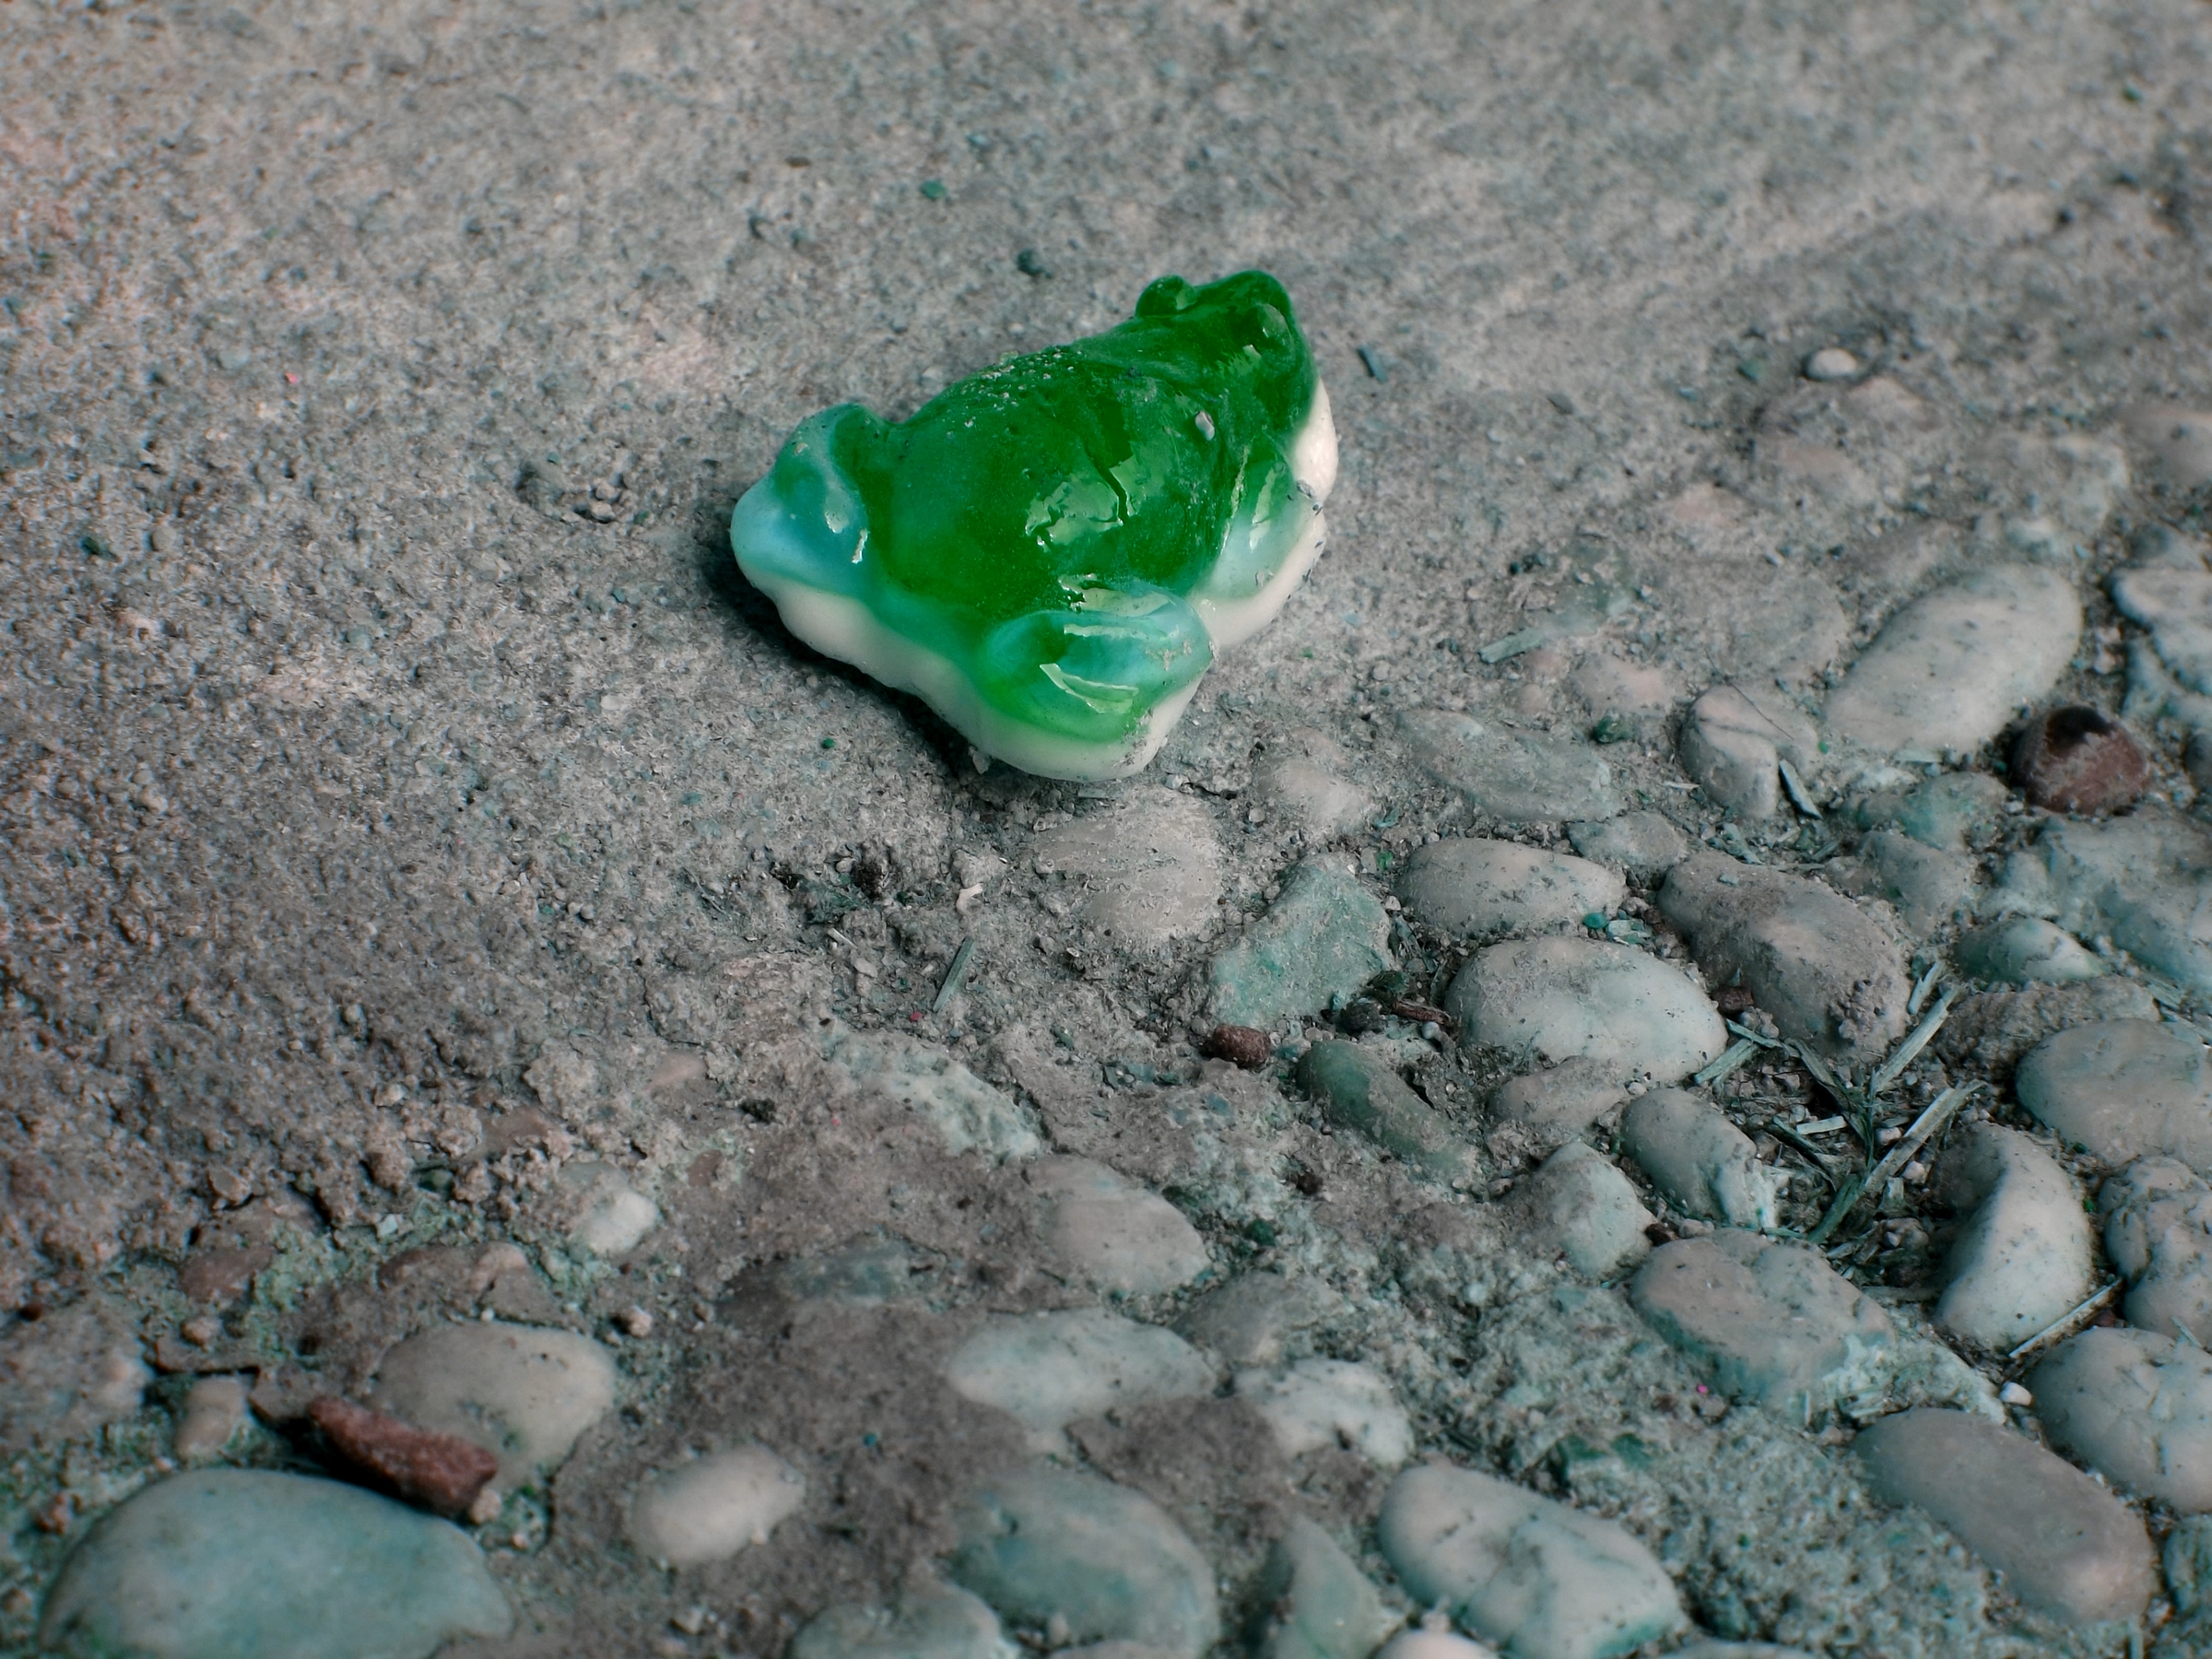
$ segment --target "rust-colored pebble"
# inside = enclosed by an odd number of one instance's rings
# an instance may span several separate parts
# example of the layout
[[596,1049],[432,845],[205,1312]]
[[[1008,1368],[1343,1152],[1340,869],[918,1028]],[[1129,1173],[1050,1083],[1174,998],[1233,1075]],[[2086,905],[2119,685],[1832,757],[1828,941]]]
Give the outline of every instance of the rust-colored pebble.
[[2141,747],[2127,730],[2098,710],[2072,704],[2032,716],[2016,744],[2012,762],[2014,782],[2024,789],[2031,804],[2045,810],[2090,815],[2115,813],[2134,805],[2149,783],[2149,763]]
[[1206,1049],[1210,1055],[1230,1061],[1245,1069],[1259,1069],[1270,1062],[1274,1051],[1267,1033],[1253,1028],[1235,1025],[1216,1026],[1207,1037]]
[[389,1415],[330,1395],[319,1395],[310,1403],[307,1414],[342,1458],[394,1489],[400,1496],[448,1516],[465,1515],[498,1470],[498,1460],[490,1452],[457,1436],[418,1430]]
[[1723,986],[1713,994],[1713,1002],[1723,1016],[1735,1018],[1750,1010],[1754,1005],[1753,994],[1745,986]]

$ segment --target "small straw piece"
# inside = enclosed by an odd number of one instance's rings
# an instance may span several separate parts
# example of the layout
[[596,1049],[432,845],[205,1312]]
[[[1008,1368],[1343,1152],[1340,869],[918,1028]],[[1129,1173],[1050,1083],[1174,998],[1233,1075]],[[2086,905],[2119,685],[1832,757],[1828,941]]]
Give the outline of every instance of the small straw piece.
[[1881,1094],[1895,1081],[1931,1041],[1947,1019],[1956,994],[1956,987],[1947,987],[1934,1006],[1896,1052],[1876,1073],[1868,1084],[1866,1093],[1869,1099]]
[[2007,1360],[2016,1360],[2068,1335],[2114,1299],[2122,1287],[2122,1281],[2116,1278],[2048,1326],[2007,1353]]
[[934,1003],[933,1011],[942,1014],[962,989],[975,948],[975,941],[972,936],[962,939],[948,968]]
[[1692,1081],[1700,1087],[1708,1087],[1731,1074],[1759,1051],[1759,1045],[1749,1040],[1739,1039],[1716,1058],[1694,1075]]
[[1808,1242],[1819,1244],[1829,1238],[1869,1191],[1878,1192],[1944,1124],[1959,1106],[1980,1090],[1983,1085],[1976,1082],[1947,1088],[1931,1102],[1907,1132],[1864,1178],[1846,1182],[1818,1226],[1807,1236]]

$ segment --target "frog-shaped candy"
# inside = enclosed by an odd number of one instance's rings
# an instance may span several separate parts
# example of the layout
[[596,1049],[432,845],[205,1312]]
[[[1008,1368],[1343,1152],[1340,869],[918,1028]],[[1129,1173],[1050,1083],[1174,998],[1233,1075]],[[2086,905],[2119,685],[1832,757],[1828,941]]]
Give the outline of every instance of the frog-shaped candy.
[[1040,775],[1088,780],[1126,775],[1146,765],[1180,716],[1215,653],[1265,627],[1320,554],[1337,455],[1328,401],[1282,285],[1253,270],[1199,288],[1170,276],[1146,288],[1131,318],[1105,334],[1007,361],[947,388],[902,423],[888,423],[857,404],[828,408],[800,423],[768,474],[736,503],[730,532],[738,564],[803,641],[926,701],[981,752]]

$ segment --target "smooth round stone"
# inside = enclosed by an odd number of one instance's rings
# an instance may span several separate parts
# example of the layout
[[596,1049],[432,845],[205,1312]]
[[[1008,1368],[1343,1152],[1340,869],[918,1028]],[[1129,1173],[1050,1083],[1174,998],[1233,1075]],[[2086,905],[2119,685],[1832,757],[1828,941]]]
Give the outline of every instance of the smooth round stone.
[[1099,1310],[1086,1309],[1037,1314],[994,1316],[961,1344],[946,1361],[946,1379],[963,1398],[1006,1412],[1023,1424],[1041,1451],[1059,1445],[1059,1430],[1069,1422],[1100,1416],[1112,1408],[1211,1394],[1218,1377],[1212,1363],[1173,1333]]
[[187,1393],[172,1447],[180,1461],[193,1462],[218,1455],[250,1421],[249,1392],[245,1379],[236,1376],[209,1376],[197,1379]]
[[1852,1450],[1865,1462],[1872,1488],[1883,1501],[1922,1508],[2006,1578],[2020,1598],[2063,1619],[2085,1626],[2138,1618],[2158,1588],[2150,1542],[2141,1520],[2088,1476],[2013,1430],[1958,1411],[1917,1408],[1885,1417],[1858,1434]]
[[2203,993],[2212,993],[2212,834],[2196,819],[2165,807],[2146,806],[2122,818],[2103,820],[2047,818],[2036,841],[2007,857],[2001,888],[2013,908],[2047,915],[2080,938],[2107,935],[2150,971]]
[[1367,1659],[1399,1621],[1383,1607],[1380,1594],[1344,1549],[1320,1525],[1297,1516],[1274,1543],[1256,1586],[1255,1603],[1264,1610],[1251,1648],[1256,1659]]
[[512,1491],[564,1463],[579,1437],[614,1405],[615,1371],[612,1358],[600,1344],[580,1334],[509,1324],[473,1322],[432,1328],[393,1347],[379,1366],[370,1403],[416,1428],[459,1436],[493,1453],[500,1462],[494,1487]]
[[1681,971],[1640,950],[1608,941],[1565,937],[1509,942],[1479,951],[1458,974],[1448,994],[1449,1010],[1459,1020],[1463,1044],[1507,1049],[1551,1064],[1581,1056],[1618,1065],[1627,1074],[1645,1073],[1664,1082],[1677,1082],[1716,1057],[1729,1041],[1724,1022],[1705,994]]
[[284,1473],[222,1469],[179,1475],[147,1487],[101,1520],[72,1554],[47,1600],[39,1640],[51,1651],[88,1658],[126,1653],[145,1659],[424,1659],[457,1637],[504,1638],[513,1622],[509,1605],[471,1538],[450,1524],[357,1487]]
[[1933,1314],[1938,1327],[1994,1349],[2008,1349],[2046,1328],[2085,1299],[2092,1288],[2092,1230],[2080,1196],[2067,1172],[2036,1142],[2021,1132],[1981,1123],[1971,1126],[1945,1156],[1939,1173],[1943,1198],[1964,1217],[1943,1269],[1945,1287]]
[[2065,931],[2041,917],[2016,916],[1973,931],[1960,937],[1954,949],[1960,968],[1976,978],[2017,984],[2077,982],[2103,976],[2110,971],[2105,963]]
[[571,1241],[602,1258],[618,1258],[634,1249],[661,1221],[660,1212],[653,1202],[610,1171],[594,1181],[585,1194],[575,1227],[571,1233]]
[[1609,820],[1573,822],[1568,827],[1571,842],[1584,858],[1609,865],[1617,865],[1641,885],[1653,882],[1688,853],[1688,841],[1672,823],[1657,812],[1637,810]]
[[2062,1345],[2034,1371],[2030,1380],[2037,1411],[2051,1441],[2131,1492],[2160,1501],[2185,1514],[2212,1511],[2212,1354],[2171,1336],[2116,1327],[2087,1330]]
[[1578,1057],[1548,1069],[1511,1078],[1498,1088],[1489,1102],[1491,1113],[1503,1123],[1519,1125],[1546,1148],[1583,1135],[1591,1126],[1627,1100],[1624,1065]]
[[1447,1631],[1440,1630],[1412,1630],[1400,1632],[1375,1655],[1375,1659],[1498,1659],[1496,1649]]
[[2045,1040],[2020,1061],[2015,1082],[2019,1100],[2040,1122],[2116,1169],[2147,1155],[2175,1159],[2202,1174],[2212,1175],[2212,1056],[2193,1026],[2125,1018],[2074,1027]]
[[823,1056],[841,1071],[856,1090],[892,1101],[931,1124],[949,1150],[957,1154],[975,1151],[999,1164],[1037,1156],[1043,1144],[1029,1113],[1012,1098],[982,1079],[939,1047],[892,1032],[859,1033],[840,1025],[833,1026],[823,1037]]
[[1380,1468],[1395,1470],[1410,1458],[1415,1441],[1410,1422],[1386,1378],[1365,1364],[1315,1358],[1274,1370],[1248,1370],[1236,1373],[1234,1391],[1266,1420],[1285,1455],[1293,1456],[1339,1444],[1353,1449]]
[[1683,722],[1678,747],[1684,768],[1716,804],[1749,820],[1763,820],[1776,815],[1783,804],[1780,765],[1785,760],[1803,776],[1818,754],[1818,739],[1810,721],[1792,701],[1772,691],[1747,690],[1730,684],[1706,690],[1692,705]]
[[1502,823],[1513,824],[1566,819],[1604,819],[1618,815],[1625,806],[1609,766],[1594,747],[1578,740],[1496,726],[1461,713],[1416,709],[1400,717],[1401,729],[1416,761],[1440,782],[1461,792],[1478,808]]
[[2212,1186],[2176,1159],[2143,1159],[2104,1182],[2098,1197],[2108,1255],[2132,1287],[2124,1306],[2130,1324],[2159,1335],[2212,1340]]
[[1047,1247],[1076,1277],[1104,1294],[1147,1297],[1181,1288],[1210,1270],[1212,1261],[1202,1238],[1182,1213],[1159,1195],[1132,1184],[1108,1167],[1079,1157],[1044,1159],[1026,1168],[1022,1175],[1043,1206],[1042,1231]]
[[1379,1524],[1379,1545],[1416,1604],[1442,1607],[1476,1634],[1525,1659],[1615,1659],[1678,1630],[1686,1623],[1671,1579],[1647,1548],[1620,1524],[1536,1495],[1512,1482],[1453,1465],[1431,1463],[1401,1473],[1385,1494]]
[[1838,876],[1853,867],[1857,872],[1855,880],[1837,880],[1846,891],[1877,896],[1891,901],[1907,929],[1924,937],[1972,909],[1979,867],[1968,855],[1932,849],[1903,834],[1884,830],[1866,836],[1856,861],[1838,861]]
[[1552,1153],[1536,1171],[1521,1182],[1512,1195],[1510,1209],[1517,1234],[1533,1250],[1561,1255],[1577,1273],[1600,1280],[1612,1278],[1641,1263],[1651,1249],[1647,1230],[1655,1219],[1641,1203],[1636,1189],[1615,1165],[1580,1140],[1571,1140]]
[[2055,571],[2020,563],[1983,568],[1928,594],[1898,612],[1852,666],[1827,705],[1829,727],[1852,744],[1916,762],[1939,760],[1947,754],[1970,754],[2005,730],[2021,705],[2040,700],[2067,670],[2084,622],[2081,604],[2070,580]]
[[1575,924],[1593,912],[1609,915],[1626,896],[1626,883],[1618,872],[1587,860],[1508,841],[1469,837],[1441,841],[1418,848],[1408,858],[1396,886],[1401,899],[1422,921],[1454,933],[1474,935],[1550,928]]
[[1212,1013],[1220,1022],[1278,1030],[1289,1020],[1329,1006],[1334,997],[1351,997],[1393,963],[1388,954],[1389,919],[1381,903],[1351,875],[1341,857],[1310,859],[1292,869],[1278,898],[1261,919],[1216,957],[1209,970]]
[[1376,810],[1372,798],[1340,776],[1350,762],[1341,747],[1315,728],[1300,727],[1270,741],[1253,767],[1252,795],[1268,813],[1315,841],[1328,841],[1358,830],[1371,819]]
[[1057,1616],[1075,1642],[1130,1641],[1158,1648],[1169,1659],[1199,1659],[1221,1635],[1214,1571],[1185,1534],[1149,1498],[1093,1476],[1041,1466],[984,1484],[955,1507],[954,1519],[959,1538],[948,1563],[951,1576],[1018,1626],[1048,1627]]
[[955,1586],[935,1583],[903,1594],[896,1610],[848,1606],[830,1607],[804,1628],[793,1642],[788,1659],[1020,1659],[1021,1651],[1005,1639],[995,1614],[982,1600]]
[[1198,800],[1162,789],[1138,787],[1124,800],[1038,836],[1030,854],[1039,873],[1065,875],[1088,888],[1077,910],[1084,922],[1125,948],[1147,951],[1211,925],[1223,888],[1222,858],[1210,815]]
[[1686,1215],[1726,1222],[1735,1227],[1771,1230],[1782,1188],[1779,1171],[1759,1161],[1753,1143],[1710,1100],[1684,1089],[1654,1089],[1630,1103],[1622,1116],[1620,1146],[1676,1207]]
[[805,1482],[784,1461],[762,1446],[747,1446],[699,1457],[674,1470],[651,1474],[640,1484],[630,1507],[629,1535],[634,1545],[650,1559],[679,1568],[728,1559],[750,1545],[765,1543],[776,1525],[801,1508],[805,1496]]
[[1841,347],[1827,347],[1815,351],[1806,360],[1805,371],[1807,378],[1817,382],[1829,382],[1850,380],[1858,374],[1861,365],[1853,354]]

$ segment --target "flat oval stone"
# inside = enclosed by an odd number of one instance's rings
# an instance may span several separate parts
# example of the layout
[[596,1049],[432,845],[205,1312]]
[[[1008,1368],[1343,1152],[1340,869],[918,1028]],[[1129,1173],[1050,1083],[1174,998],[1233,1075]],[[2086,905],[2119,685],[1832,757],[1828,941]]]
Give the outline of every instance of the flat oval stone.
[[1972,1124],[1945,1155],[1939,1172],[1941,1194],[1956,1211],[1967,1212],[1942,1270],[1946,1286],[1933,1313],[1937,1326],[1993,1348],[2008,1349],[2048,1327],[2088,1295],[2092,1286],[2092,1231],[2079,1194],[2065,1170],[2026,1134],[1988,1124]]
[[1593,912],[1609,915],[1626,895],[1626,883],[1618,872],[1583,859],[1509,841],[1466,837],[1441,841],[1417,849],[1408,858],[1396,885],[1401,898],[1422,921],[1452,932],[1477,935],[1555,927],[1578,923]]
[[2014,916],[1961,935],[1953,951],[1962,970],[1977,978],[2016,984],[2078,982],[2102,977],[2111,971],[2104,962],[2065,931],[2041,917]]
[[2065,576],[2041,567],[2011,563],[1983,568],[1931,592],[1898,612],[1854,663],[1827,704],[1829,727],[1853,745],[1914,761],[1937,761],[1948,754],[1970,754],[2005,730],[2022,705],[2040,700],[2066,671],[2081,632],[2084,613],[2073,585]]
[[1296,1516],[1274,1543],[1256,1586],[1256,1602],[1264,1611],[1255,1623],[1257,1636],[1251,1645],[1255,1659],[1367,1659],[1399,1621],[1384,1608],[1379,1593],[1334,1538],[1310,1520]]
[[2106,935],[2147,969],[2202,993],[2212,993],[2212,835],[2201,822],[2167,807],[2147,806],[2123,818],[2100,821],[2049,818],[2034,843],[2007,856],[2001,889],[2014,908],[2048,916],[2080,938]]
[[774,1527],[802,1506],[805,1482],[784,1461],[762,1446],[744,1446],[699,1457],[675,1469],[650,1475],[641,1483],[632,1502],[629,1534],[640,1551],[650,1559],[675,1566],[691,1566],[727,1559],[750,1545],[765,1543]]
[[1782,1180],[1776,1169],[1759,1161],[1753,1143],[1709,1100],[1684,1089],[1665,1088],[1650,1091],[1628,1105],[1621,1121],[1620,1146],[1677,1209],[1687,1215],[1725,1222],[1734,1227],[1771,1230],[1774,1226]]
[[2040,1122],[2116,1169],[2147,1155],[2176,1159],[2202,1174],[2212,1175],[2212,1053],[2192,1026],[2144,1019],[2121,1019],[2074,1027],[2045,1040],[2020,1061],[2015,1082],[2019,1100]]
[[1533,1250],[1561,1255],[1575,1271],[1594,1279],[1609,1279],[1637,1265],[1651,1250],[1647,1231],[1654,1219],[1626,1176],[1607,1159],[1578,1138],[1562,1145],[1516,1187],[1509,1203],[1515,1232]]
[[1041,1159],[1024,1170],[1023,1176],[1043,1207],[1042,1231],[1047,1246],[1074,1277],[1112,1296],[1147,1296],[1179,1288],[1209,1271],[1212,1263],[1203,1239],[1180,1210],[1157,1194],[1130,1182],[1111,1169],[1084,1158],[1065,1157]]
[[1271,1370],[1243,1370],[1235,1376],[1235,1392],[1268,1422],[1279,1447],[1290,1457],[1338,1444],[1352,1448],[1380,1468],[1395,1469],[1406,1462],[1413,1451],[1414,1436],[1410,1422],[1386,1378],[1362,1363],[1315,1358]]
[[2140,1617],[2159,1586],[2150,1541],[2140,1519],[2094,1480],[2056,1455],[2013,1431],[1960,1412],[1920,1407],[1884,1418],[1860,1433],[1852,1449],[1865,1462],[1873,1491],[1886,1502],[1916,1505],[1947,1528],[1990,1566],[2006,1573],[2007,1583],[2022,1599],[2063,1619],[2085,1625]]
[[1810,721],[1791,700],[1772,691],[1723,685],[1705,691],[1692,705],[1683,722],[1678,748],[1684,768],[1717,804],[1747,819],[1762,820],[1775,816],[1782,805],[1780,765],[1785,760],[1800,773],[1808,771],[1818,752],[1818,739]]
[[459,1436],[493,1453],[500,1460],[494,1488],[512,1491],[564,1463],[580,1435],[613,1406],[615,1378],[613,1360],[602,1345],[580,1334],[509,1324],[469,1323],[434,1327],[394,1347],[380,1362],[371,1403],[416,1428]]
[[1609,820],[1580,821],[1569,824],[1569,836],[1577,852],[1587,859],[1623,869],[1627,876],[1642,885],[1655,881],[1690,851],[1687,839],[1667,818],[1654,811],[1635,811]]
[[799,1631],[789,1652],[789,1659],[1021,1659],[1021,1652],[1004,1637],[998,1618],[987,1604],[967,1591],[940,1583],[908,1588],[895,1609],[842,1605],[827,1609]]
[[1480,810],[1506,824],[1577,819],[1594,820],[1617,817],[1625,807],[1609,766],[1594,747],[1575,739],[1501,727],[1461,713],[1416,709],[1401,717],[1400,724],[1415,760],[1438,782],[1461,792]]
[[1059,1445],[1059,1430],[1071,1421],[1101,1415],[1114,1407],[1209,1394],[1218,1380],[1213,1365],[1175,1334],[1094,1308],[1027,1315],[991,1317],[947,1358],[944,1374],[961,1397],[1007,1412],[1025,1426],[1041,1450]]
[[1417,1605],[1441,1606],[1470,1631],[1521,1659],[1614,1659],[1678,1630],[1686,1623],[1671,1580],[1645,1546],[1620,1524],[1538,1496],[1513,1483],[1454,1465],[1430,1464],[1401,1473],[1385,1494],[1379,1524],[1380,1547]]
[[39,1632],[42,1645],[71,1654],[122,1653],[175,1659],[425,1659],[456,1637],[504,1638],[513,1622],[508,1603],[469,1535],[449,1524],[358,1487],[272,1471],[218,1469],[179,1475],[147,1487],[100,1521],[73,1552],[48,1598]]
[[1158,1649],[1168,1659],[1198,1659],[1221,1635],[1214,1571],[1191,1540],[1159,1507],[1140,1494],[1094,1476],[1041,1466],[984,1484],[956,1505],[953,1518],[959,1537],[949,1561],[950,1575],[1017,1625],[1042,1628],[1060,1618],[1074,1642],[1129,1641]]
[[2124,1308],[2131,1324],[2162,1335],[2212,1336],[2212,1186],[2176,1159],[2143,1159],[2104,1182],[2099,1195],[2107,1252],[2116,1268],[2132,1285]]
[[2212,1356],[2193,1345],[2153,1332],[2117,1328],[2090,1328],[2060,1346],[2030,1376],[2036,1408],[2049,1440],[2128,1491],[2166,1503],[2185,1514],[2212,1511]]
[[1564,937],[1510,942],[1480,950],[1458,974],[1448,994],[1448,1008],[1459,1021],[1463,1044],[1502,1048],[1551,1063],[1583,1056],[1619,1067],[1624,1077],[1645,1073],[1664,1082],[1677,1082],[1716,1057],[1729,1041],[1724,1019],[1701,990],[1681,971],[1641,951],[1608,941]]

